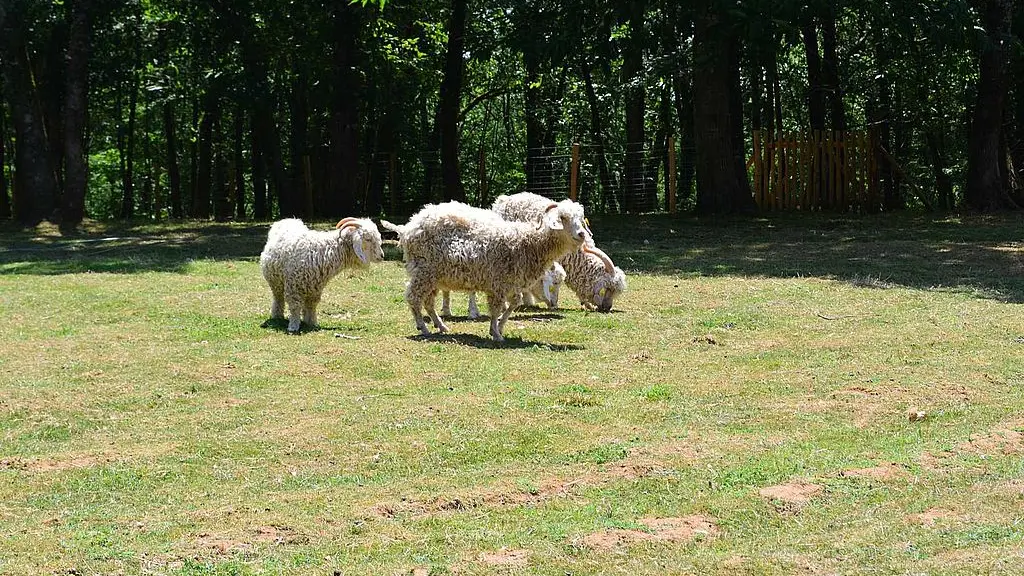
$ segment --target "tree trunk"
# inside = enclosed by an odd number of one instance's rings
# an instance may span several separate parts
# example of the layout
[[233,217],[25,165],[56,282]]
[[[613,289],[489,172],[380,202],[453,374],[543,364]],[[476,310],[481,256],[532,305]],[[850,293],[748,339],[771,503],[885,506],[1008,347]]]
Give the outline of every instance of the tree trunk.
[[837,52],[837,35],[835,17],[835,7],[832,6],[828,16],[822,19],[823,73],[825,86],[829,99],[831,130],[846,131],[846,120],[841,79],[839,72],[839,62]]
[[[139,201],[139,214],[151,217],[159,213],[159,207],[155,205],[154,186],[153,160],[150,147],[151,140],[149,136],[152,132],[152,114],[148,111],[152,108],[143,103],[144,117],[142,131],[142,137],[141,154],[144,165],[142,186]],[[144,100],[150,100],[144,96]]]
[[305,167],[309,152],[308,145],[308,125],[309,121],[308,102],[308,84],[305,70],[299,70],[292,87],[291,110],[291,186],[299,202],[293,207],[293,211],[302,218],[313,218],[313,200],[311,194],[311,187],[307,186]]
[[725,19],[728,11],[715,7],[713,0],[700,0],[697,4],[694,35],[694,107],[695,141],[697,152],[697,210],[700,214],[753,212],[755,207],[749,185],[745,178],[740,180],[736,165],[734,132],[733,123],[743,120],[732,116],[733,88],[735,71],[729,68],[737,60],[732,56],[736,42]]
[[616,195],[615,190],[615,185],[610,172],[607,161],[604,134],[604,129],[599,106],[592,80],[589,63],[585,62],[580,65],[583,76],[588,103],[590,108],[592,137],[594,141],[602,192],[602,200],[601,204],[604,211],[615,211],[614,203]]
[[643,204],[645,184],[644,163],[645,156],[644,145],[646,140],[645,129],[645,102],[646,94],[643,67],[643,50],[645,42],[644,20],[645,12],[645,0],[630,0],[628,4],[629,16],[629,39],[623,59],[622,71],[625,93],[625,110],[626,152],[624,164],[625,178],[624,195],[626,212],[637,212],[644,208]]
[[235,181],[234,186],[234,199],[235,217],[238,222],[246,220],[244,144],[245,133],[244,110],[243,106],[237,106],[234,111],[234,136],[233,140],[234,150]]
[[191,217],[199,219],[209,219],[211,215],[211,203],[213,179],[213,132],[217,113],[216,109],[219,107],[218,96],[210,86],[204,96],[204,108],[199,130],[199,155],[196,192]]
[[942,133],[939,128],[932,127],[925,131],[925,137],[928,156],[932,167],[937,197],[936,206],[941,209],[948,210],[955,208],[955,204],[951,179],[946,172],[947,164],[944,155],[944,147]]
[[178,144],[176,134],[174,106],[172,101],[168,100],[163,107],[163,115],[168,167],[168,181],[170,189],[170,206],[172,218],[179,219],[184,218],[181,188],[180,170],[177,149]]
[[[6,175],[6,150],[7,134],[5,118],[5,111],[2,106],[3,105],[2,90],[0,90],[0,220],[5,220],[10,219],[12,214],[10,200],[8,182]],[[0,25],[0,31],[4,28]]]
[[219,100],[208,113],[212,114],[211,129],[212,166],[213,164],[211,191],[212,195],[214,219],[218,222],[224,222],[230,219],[232,213],[232,209],[228,196],[227,158],[224,153],[225,149],[222,126],[223,114]]
[[984,7],[982,22],[986,33],[986,40],[980,59],[980,73],[972,123],[969,136],[967,186],[964,200],[966,205],[974,210],[991,211],[999,209],[1003,204],[1004,193],[1002,171],[1006,158],[1000,158],[1000,143],[1003,115],[1008,89],[1008,57],[1010,45],[1006,38],[1010,32],[1013,4],[1013,0],[986,0]]
[[527,190],[544,195],[549,194],[551,170],[551,161],[544,151],[543,97],[541,92],[540,57],[537,53],[537,46],[531,45],[524,50],[524,63],[526,74],[525,95],[526,158],[525,173]]
[[13,209],[13,216],[23,224],[33,226],[45,219],[53,218],[56,206],[57,188],[43,120],[36,104],[38,100],[37,89],[32,80],[31,64],[28,59],[25,24],[19,17],[23,15],[13,11],[6,13],[4,28],[0,28],[0,63],[7,97],[10,105],[16,140]]
[[88,65],[90,42],[90,0],[77,0],[72,4],[65,78],[66,82],[64,113],[64,131],[65,183],[61,214],[61,229],[72,229],[82,222],[85,213],[84,206],[88,177],[88,160],[85,149],[85,138],[88,102]]
[[350,216],[355,210],[358,191],[359,161],[359,109],[361,81],[356,69],[359,62],[358,40],[363,9],[342,3],[335,7],[335,38],[333,60],[335,82],[330,115],[331,161],[330,193],[326,203],[329,217]]
[[192,98],[192,115],[190,127],[189,150],[189,174],[190,178],[187,202],[187,212],[189,217],[193,217],[199,185],[199,161],[198,157],[199,153],[200,106],[198,98]]
[[258,120],[253,116],[250,127],[251,133],[251,158],[253,186],[253,218],[258,221],[263,221],[269,219],[266,172],[265,147],[261,133],[257,126]]
[[459,147],[458,118],[461,99],[463,71],[463,55],[465,48],[465,33],[467,14],[467,0],[452,0],[452,10],[448,30],[448,42],[444,76],[440,88],[439,117],[440,123],[442,176],[445,200],[465,201],[466,195],[460,172],[458,158]]
[[673,79],[673,87],[675,95],[675,106],[680,132],[680,155],[677,163],[680,174],[677,186],[677,194],[680,199],[688,199],[693,192],[695,177],[696,156],[694,118],[694,108],[692,74],[693,70],[691,62],[687,59],[679,68]]
[[123,194],[121,212],[121,218],[131,218],[135,211],[134,184],[135,128],[137,113],[137,100],[139,88],[140,76],[139,71],[132,71],[132,77],[129,90],[129,99],[128,122],[125,135],[126,145],[122,161],[123,167],[122,180]]
[[801,28],[802,36],[806,55],[808,86],[808,102],[810,125],[812,130],[825,130],[825,116],[824,93],[822,83],[821,63],[818,42],[818,36],[815,18],[811,17]]

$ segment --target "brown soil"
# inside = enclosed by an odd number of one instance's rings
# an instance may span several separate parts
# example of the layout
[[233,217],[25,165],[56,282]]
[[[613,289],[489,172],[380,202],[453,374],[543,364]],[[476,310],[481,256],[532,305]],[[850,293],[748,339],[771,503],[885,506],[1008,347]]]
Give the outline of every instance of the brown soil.
[[981,456],[1015,455],[1024,454],[1024,422],[1018,421],[998,426],[990,431],[971,435],[967,441],[961,443],[952,449],[936,453],[923,453],[919,458],[920,463],[925,467],[934,470],[940,469],[946,460],[957,455],[970,454]]
[[905,470],[897,464],[893,463],[887,463],[879,466],[847,470],[840,472],[840,476],[844,477],[859,478],[865,478],[875,480],[884,481],[893,480],[905,476]]
[[489,566],[515,566],[520,567],[527,566],[529,559],[529,551],[521,549],[510,550],[508,549],[502,549],[495,552],[482,552],[477,556],[478,561]]
[[800,481],[796,481],[785,484],[767,487],[760,489],[758,493],[763,497],[781,501],[790,504],[804,504],[808,502],[823,491],[822,487],[818,485]]
[[907,516],[907,520],[911,522],[921,524],[927,526],[933,526],[941,520],[949,520],[958,517],[954,513],[948,510],[939,508],[933,508],[921,513]]
[[718,529],[712,520],[707,517],[699,515],[677,518],[646,518],[638,521],[650,531],[622,529],[607,530],[590,534],[582,538],[582,545],[593,550],[604,551],[609,551],[621,546],[625,546],[638,542],[676,543],[690,541],[699,537],[708,538],[713,537],[718,534]]

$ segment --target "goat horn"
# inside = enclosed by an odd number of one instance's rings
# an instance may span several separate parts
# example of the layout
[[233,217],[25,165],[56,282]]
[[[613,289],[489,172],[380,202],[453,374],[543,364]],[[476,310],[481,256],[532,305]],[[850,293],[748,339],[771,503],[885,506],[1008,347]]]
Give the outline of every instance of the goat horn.
[[[339,221],[336,225],[336,229],[340,229],[348,225],[357,220],[357,218],[351,217],[346,217]],[[354,225],[358,226],[358,223]]]
[[584,244],[582,248],[584,252],[595,255],[597,257],[603,262],[606,272],[610,273],[614,273],[614,265],[610,258],[601,250],[595,247],[591,247]]
[[345,223],[338,228],[339,231],[342,231],[348,228],[359,228],[360,224],[354,221],[350,221]]
[[[558,203],[552,202],[544,209],[543,215],[545,215],[553,209],[558,208]],[[542,216],[541,220],[538,225],[538,229],[543,228],[544,224],[544,216]]]

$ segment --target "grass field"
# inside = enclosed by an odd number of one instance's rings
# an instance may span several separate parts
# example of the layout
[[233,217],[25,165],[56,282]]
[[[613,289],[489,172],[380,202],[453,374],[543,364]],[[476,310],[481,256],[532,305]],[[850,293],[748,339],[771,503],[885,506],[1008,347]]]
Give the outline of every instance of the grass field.
[[1020,574],[1024,561],[1024,218],[840,217],[810,216],[713,222],[655,217],[592,221],[599,243],[629,275],[630,289],[610,314],[585,313],[566,289],[560,310],[523,310],[510,319],[504,346],[487,341],[487,323],[456,319],[449,337],[417,337],[402,296],[405,275],[394,245],[381,265],[334,279],[323,299],[320,330],[292,337],[267,319],[270,299],[256,263],[267,226],[186,224],[91,227],[82,237],[59,237],[53,230],[3,230],[0,240],[0,574],[631,574]]

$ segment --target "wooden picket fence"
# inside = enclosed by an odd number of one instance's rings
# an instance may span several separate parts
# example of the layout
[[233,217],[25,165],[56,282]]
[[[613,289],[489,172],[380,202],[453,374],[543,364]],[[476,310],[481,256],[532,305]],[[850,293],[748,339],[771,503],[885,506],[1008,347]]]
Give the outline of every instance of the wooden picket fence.
[[882,204],[878,174],[878,163],[875,145],[877,141],[872,132],[838,131],[815,131],[804,133],[781,134],[774,137],[764,131],[753,131],[753,155],[747,166],[753,170],[753,188],[756,204],[763,210],[800,210],[879,211]]

